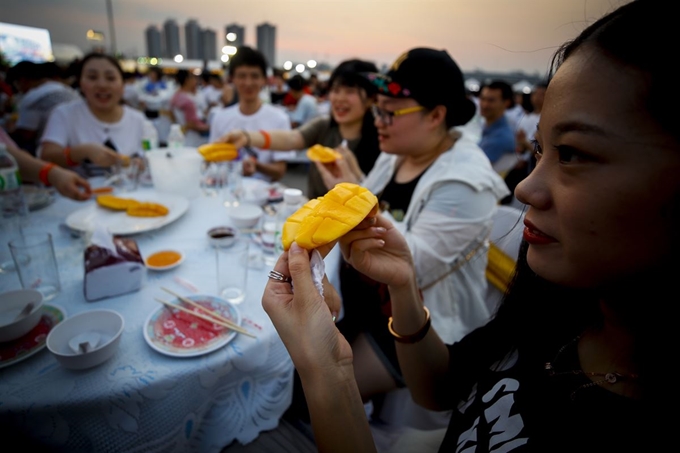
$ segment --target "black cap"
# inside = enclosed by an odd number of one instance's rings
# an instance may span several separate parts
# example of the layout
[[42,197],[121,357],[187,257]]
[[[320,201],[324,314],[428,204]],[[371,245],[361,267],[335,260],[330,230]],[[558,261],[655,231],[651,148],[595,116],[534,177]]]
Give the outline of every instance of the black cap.
[[462,72],[456,63],[446,51],[429,48],[414,48],[401,55],[392,65],[386,74],[374,73],[369,73],[365,76],[376,86],[379,94],[396,98],[411,98],[426,108],[431,109],[439,105],[444,105],[447,109],[447,124],[451,127],[465,124],[472,119],[476,109],[474,103],[467,97]]

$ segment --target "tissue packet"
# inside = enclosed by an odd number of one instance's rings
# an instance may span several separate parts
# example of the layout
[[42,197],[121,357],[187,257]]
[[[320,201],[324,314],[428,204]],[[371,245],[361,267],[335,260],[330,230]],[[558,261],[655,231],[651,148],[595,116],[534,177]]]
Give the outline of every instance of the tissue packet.
[[137,291],[142,288],[146,277],[146,267],[139,251],[136,241],[130,238],[114,237],[101,231],[94,231],[92,242],[86,249],[84,253],[84,265],[85,269],[84,284],[84,293],[86,300],[93,301]]

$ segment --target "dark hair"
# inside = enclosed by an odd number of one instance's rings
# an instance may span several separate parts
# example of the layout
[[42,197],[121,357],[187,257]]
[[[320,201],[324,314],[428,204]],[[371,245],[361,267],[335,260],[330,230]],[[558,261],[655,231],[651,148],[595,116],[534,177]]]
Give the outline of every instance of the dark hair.
[[181,69],[176,73],[175,78],[179,86],[183,86],[187,80],[192,75],[189,71],[184,69]]
[[514,93],[512,88],[507,82],[500,80],[495,80],[482,87],[494,90],[501,90],[502,100],[509,101],[514,105]]
[[[636,0],[618,8],[590,25],[575,39],[562,46],[553,58],[550,78],[570,56],[584,49],[597,51],[597,58],[605,58],[621,66],[621,70],[637,72],[648,89],[643,94],[647,111],[668,133],[678,137],[676,114],[668,109],[678,94],[667,91],[675,74],[668,69],[667,54],[673,51],[676,40],[675,16],[665,3],[648,0]],[[603,321],[599,305],[600,295],[591,290],[572,289],[546,281],[531,270],[526,259],[528,244],[522,243],[514,279],[492,322],[499,327],[498,336],[495,340],[497,358],[502,357],[511,345],[540,363],[552,360],[558,348],[590,326],[596,326]],[[654,414],[660,414],[664,406],[673,407],[678,396],[659,383],[664,381],[677,344],[675,318],[659,312],[656,308],[659,301],[668,300],[664,295],[677,279],[678,264],[670,258],[671,262],[660,263],[658,268],[639,279],[630,280],[614,294],[617,312],[635,335],[633,360],[638,369],[643,397]],[[678,221],[677,214],[668,221]]]
[[229,61],[229,72],[230,76],[233,76],[237,68],[243,66],[251,66],[260,68],[264,77],[266,77],[268,64],[263,54],[259,51],[250,47],[245,46],[237,47],[237,52]]
[[350,87],[358,87],[363,89],[370,98],[378,92],[376,86],[368,81],[368,79],[361,73],[375,73],[379,72],[377,66],[373,63],[367,61],[356,59],[352,59],[341,62],[332,72],[328,81],[329,90],[336,85]]
[[287,80],[287,84],[290,90],[295,91],[300,91],[304,89],[308,84],[307,80],[302,77],[301,75],[297,74]]
[[23,79],[30,80],[38,80],[42,78],[39,69],[39,65],[31,61],[25,60],[17,63],[8,69],[6,76],[6,81],[10,86],[19,80]]
[[83,69],[88,62],[95,59],[103,59],[107,61],[113,65],[117,70],[120,75],[122,81],[124,77],[124,73],[121,66],[117,59],[107,54],[94,52],[86,55],[79,63],[77,69],[76,78],[76,82],[78,85],[82,75]]
[[62,68],[54,62],[44,62],[39,65],[40,72],[43,78],[54,79],[62,78],[64,72]]

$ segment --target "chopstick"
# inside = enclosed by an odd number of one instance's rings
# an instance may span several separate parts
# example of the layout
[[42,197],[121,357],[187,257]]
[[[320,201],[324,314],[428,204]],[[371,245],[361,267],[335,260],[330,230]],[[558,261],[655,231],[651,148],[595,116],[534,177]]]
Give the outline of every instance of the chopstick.
[[159,298],[155,298],[155,300],[169,307],[174,308],[210,322],[223,326],[247,336],[254,338],[256,337],[244,329],[232,323],[228,324],[220,321],[216,319],[193,311],[185,308],[176,304],[174,304]]
[[176,297],[183,302],[184,302],[207,313],[210,316],[215,318],[221,322],[227,325],[236,329],[242,329],[239,325],[228,319],[194,302],[188,298],[184,297],[173,291],[162,286],[161,289]]

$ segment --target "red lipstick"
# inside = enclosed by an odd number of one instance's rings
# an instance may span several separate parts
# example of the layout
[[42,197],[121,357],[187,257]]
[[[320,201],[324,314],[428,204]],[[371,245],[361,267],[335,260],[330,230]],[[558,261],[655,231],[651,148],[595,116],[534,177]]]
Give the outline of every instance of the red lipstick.
[[544,233],[529,221],[525,219],[524,221],[525,227],[523,233],[523,237],[529,244],[536,245],[544,245],[554,243],[558,241],[556,239]]

